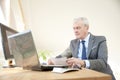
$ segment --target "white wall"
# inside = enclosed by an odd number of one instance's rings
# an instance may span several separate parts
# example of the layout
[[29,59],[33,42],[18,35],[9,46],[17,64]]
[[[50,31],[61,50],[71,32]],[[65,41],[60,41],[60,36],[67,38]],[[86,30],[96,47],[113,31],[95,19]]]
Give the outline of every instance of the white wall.
[[[109,57],[110,62],[112,65],[113,69],[114,67],[113,66],[120,65],[120,62],[118,65],[118,60],[120,60],[120,51],[119,47],[120,41],[120,30],[120,0],[27,0],[30,2],[27,4],[25,4],[25,6],[28,5],[30,6],[26,8],[29,8],[29,17],[31,17],[31,19],[28,28],[32,30],[33,32],[34,38],[36,45],[37,49],[45,49],[60,53],[68,46],[71,39],[75,38],[74,35],[72,28],[72,23],[73,19],[80,16],[87,17],[89,21],[90,25],[90,32],[97,35],[102,35],[106,36],[108,45]],[[25,0],[23,0],[24,3]]]
[[30,12],[31,20],[31,24],[29,27],[33,32],[35,38],[36,46],[39,48],[55,50],[55,51],[58,50],[60,51],[67,47],[69,45],[69,41],[74,38],[74,34],[72,28],[72,22],[74,18],[81,16],[87,17],[89,21],[90,25],[90,32],[97,35],[105,35],[108,41],[109,54],[117,54],[120,52],[119,49],[119,45],[116,44],[120,44],[119,40],[120,38],[119,33],[119,29],[120,23],[119,25],[120,17],[120,1],[118,0],[30,0],[30,6],[31,10]]

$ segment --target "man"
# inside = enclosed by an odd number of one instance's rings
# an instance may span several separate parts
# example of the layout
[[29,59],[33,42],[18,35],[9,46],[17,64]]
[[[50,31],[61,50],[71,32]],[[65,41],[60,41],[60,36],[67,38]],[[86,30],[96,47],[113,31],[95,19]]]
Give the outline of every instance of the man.
[[[71,40],[71,42],[69,48],[66,49],[63,53],[56,57],[65,57],[69,58],[67,60],[67,64],[70,66],[80,65],[82,67],[87,68],[101,72],[109,74],[112,76],[112,80],[116,80],[110,67],[107,63],[108,55],[106,42],[106,38],[103,36],[98,36],[92,35],[89,31],[88,33],[89,26],[88,21],[87,19],[83,17],[78,17],[80,18],[75,19],[73,24],[73,28],[76,38],[77,39]],[[51,60],[48,61],[49,64],[53,64]]]

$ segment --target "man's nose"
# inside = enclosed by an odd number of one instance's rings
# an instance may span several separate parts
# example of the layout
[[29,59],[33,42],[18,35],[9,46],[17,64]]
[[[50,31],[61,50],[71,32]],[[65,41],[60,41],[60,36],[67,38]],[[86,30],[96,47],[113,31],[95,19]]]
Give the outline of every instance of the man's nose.
[[74,32],[77,33],[78,31],[79,30],[75,29]]

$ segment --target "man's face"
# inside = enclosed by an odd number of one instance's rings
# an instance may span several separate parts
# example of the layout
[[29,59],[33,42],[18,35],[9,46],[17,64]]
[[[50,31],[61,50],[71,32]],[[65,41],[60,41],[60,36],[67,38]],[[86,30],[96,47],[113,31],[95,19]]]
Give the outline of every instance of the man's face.
[[88,32],[88,27],[84,25],[82,21],[77,21],[79,22],[75,22],[73,25],[73,28],[75,35],[77,39],[83,39],[87,36]]

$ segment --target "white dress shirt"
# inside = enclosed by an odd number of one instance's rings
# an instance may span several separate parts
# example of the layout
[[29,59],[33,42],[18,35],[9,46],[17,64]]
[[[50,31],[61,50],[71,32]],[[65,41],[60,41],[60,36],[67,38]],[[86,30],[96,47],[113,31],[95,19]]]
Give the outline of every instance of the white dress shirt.
[[[79,49],[78,50],[79,54],[78,52],[78,58],[81,59],[82,59],[82,50],[83,46],[82,48],[82,42],[81,41],[83,40],[80,40]],[[86,38],[84,40],[85,42],[86,52],[87,54],[88,49],[89,37],[90,39],[90,34],[88,34]],[[86,68],[89,68],[90,66],[90,62],[88,60],[84,60],[86,64]]]

